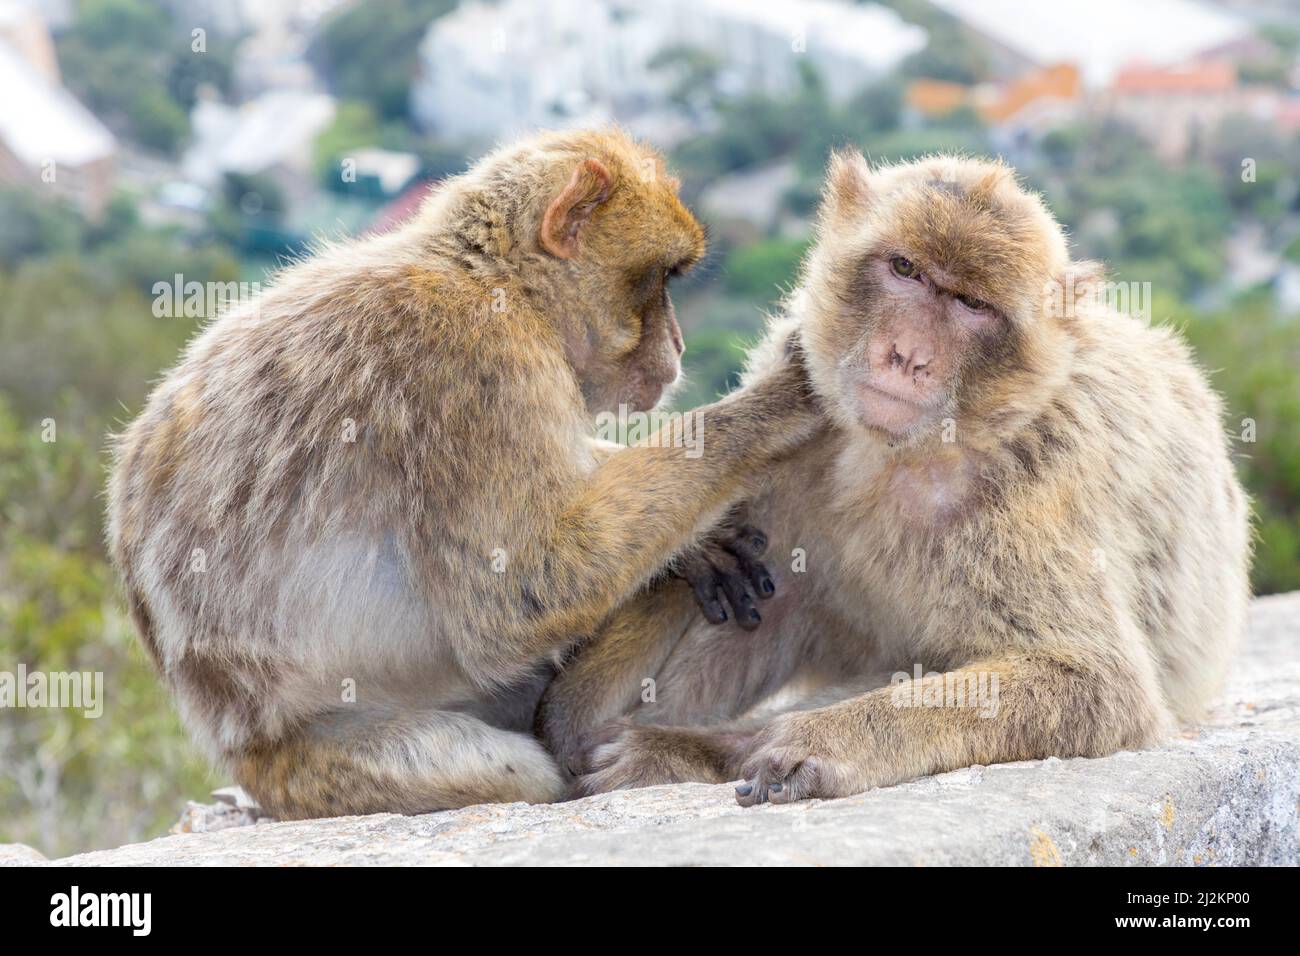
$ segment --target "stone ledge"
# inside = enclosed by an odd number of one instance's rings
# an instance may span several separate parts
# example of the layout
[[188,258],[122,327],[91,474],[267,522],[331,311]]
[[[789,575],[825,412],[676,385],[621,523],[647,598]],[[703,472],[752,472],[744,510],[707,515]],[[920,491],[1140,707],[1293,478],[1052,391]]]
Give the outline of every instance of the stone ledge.
[[1300,592],[1255,601],[1250,635],[1211,721],[1155,749],[1094,759],[1055,759],[971,768],[839,800],[744,810],[735,805],[730,786],[682,785],[621,792],[553,806],[491,805],[412,817],[389,815],[236,826],[211,832],[181,833],[144,843],[41,863],[20,852],[0,853],[0,865],[230,865],[720,864],[1071,865],[1235,865],[1300,863],[1300,597]]

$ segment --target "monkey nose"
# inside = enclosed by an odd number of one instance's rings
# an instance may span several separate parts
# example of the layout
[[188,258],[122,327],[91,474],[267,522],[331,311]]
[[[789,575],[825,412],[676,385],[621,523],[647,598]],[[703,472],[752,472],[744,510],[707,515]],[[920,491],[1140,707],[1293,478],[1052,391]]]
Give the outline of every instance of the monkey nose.
[[900,348],[899,343],[892,343],[888,358],[888,364],[890,368],[906,375],[913,375],[926,369],[932,359],[928,351],[920,347],[905,344]]

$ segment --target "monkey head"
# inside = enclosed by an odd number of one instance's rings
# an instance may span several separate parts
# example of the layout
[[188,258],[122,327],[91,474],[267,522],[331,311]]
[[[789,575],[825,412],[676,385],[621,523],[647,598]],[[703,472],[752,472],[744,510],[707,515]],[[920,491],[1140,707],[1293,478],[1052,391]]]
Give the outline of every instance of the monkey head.
[[1062,230],[1038,198],[1020,188],[1009,168],[999,163],[939,156],[897,166],[870,168],[861,155],[851,151],[832,156],[815,245],[807,260],[800,294],[805,300],[803,336],[810,376],[830,415],[843,427],[866,429],[897,445],[911,444],[940,430],[947,420],[975,430],[1006,421],[1029,390],[1038,389],[1056,373],[1069,350],[1059,317],[1044,307],[1045,291],[1064,276],[1069,261]]
[[589,412],[616,411],[620,404],[642,411],[655,405],[680,376],[683,341],[669,293],[669,281],[691,268],[705,253],[704,230],[678,198],[679,182],[667,172],[661,155],[617,130],[548,132],[489,156],[466,175],[473,189],[459,192],[474,197],[466,208],[480,219],[475,244],[499,249],[503,266],[517,278],[540,312],[557,326]]

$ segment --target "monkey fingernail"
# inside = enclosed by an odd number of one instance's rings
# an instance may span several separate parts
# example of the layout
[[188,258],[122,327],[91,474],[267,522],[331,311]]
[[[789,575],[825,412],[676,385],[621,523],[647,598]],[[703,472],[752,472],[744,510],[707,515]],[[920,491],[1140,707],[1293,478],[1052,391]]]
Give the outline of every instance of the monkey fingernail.
[[774,783],[769,786],[769,791],[773,793],[781,792],[783,788],[783,784],[779,783]]
[[750,795],[753,791],[753,785],[745,784],[736,787],[735,790],[737,796],[746,797]]
[[770,577],[765,577],[761,583],[761,588],[763,593],[770,596],[774,593],[775,589],[774,583]]

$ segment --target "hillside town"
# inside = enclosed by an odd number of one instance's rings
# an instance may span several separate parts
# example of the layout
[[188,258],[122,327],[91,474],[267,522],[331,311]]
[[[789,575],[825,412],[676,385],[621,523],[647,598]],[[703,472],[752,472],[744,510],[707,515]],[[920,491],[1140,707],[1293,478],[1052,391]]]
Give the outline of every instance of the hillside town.
[[[521,0],[406,5],[430,11],[405,55],[404,88],[381,109],[341,88],[327,54],[329,32],[345,17],[365,15],[344,0],[167,1],[171,35],[201,67],[190,68],[184,101],[166,104],[175,133],[163,149],[113,109],[94,110],[78,77],[60,71],[60,40],[79,31],[78,13],[111,17],[117,4],[0,0],[0,82],[9,93],[0,104],[0,181],[69,201],[91,221],[102,215],[114,195],[130,195],[146,220],[200,231],[232,205],[241,246],[265,254],[298,248],[318,233],[384,228],[413,209],[431,184],[495,142],[529,129],[617,123],[669,150],[719,133],[728,101],[795,97],[807,75],[815,75],[829,108],[851,109],[855,95],[897,85],[902,130],[951,126],[966,117],[984,127],[988,146],[1016,163],[1033,166],[1054,134],[1083,125],[1119,124],[1171,169],[1205,157],[1215,131],[1227,120],[1248,120],[1286,139],[1300,131],[1300,76],[1293,49],[1250,17],[1253,5],[1160,0],[1134,6],[1063,0],[1042,16],[1010,15],[1011,4],[994,0],[937,0],[932,4],[857,4],[836,0],[785,0],[757,5],[739,0],[562,0],[542,6]],[[797,187],[799,174],[787,153],[713,176],[702,198],[707,212],[763,231],[782,224],[784,195]],[[1229,282],[1237,286],[1271,282],[1286,313],[1300,312],[1300,268],[1249,226],[1233,237]],[[931,25],[936,19],[982,62],[977,75],[928,75],[924,60],[937,54]],[[273,196],[249,188],[229,203],[231,188],[261,182]],[[1278,3],[1278,22],[1300,21],[1300,13]]]

